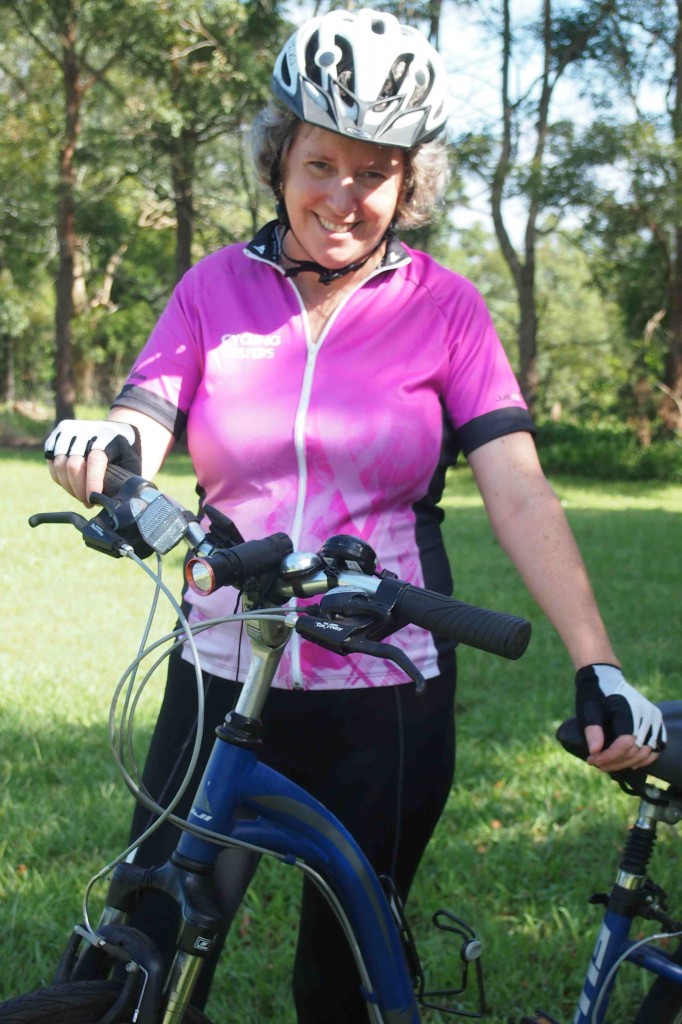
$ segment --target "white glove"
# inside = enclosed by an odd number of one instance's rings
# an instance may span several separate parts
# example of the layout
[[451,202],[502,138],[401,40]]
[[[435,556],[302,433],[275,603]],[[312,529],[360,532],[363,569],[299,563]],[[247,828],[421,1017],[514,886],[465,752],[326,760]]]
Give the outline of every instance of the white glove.
[[619,667],[608,664],[596,664],[581,668],[576,674],[576,711],[579,724],[583,729],[588,725],[598,725],[604,729],[607,745],[620,735],[634,735],[636,745],[640,747],[647,745],[657,752],[664,750],[667,734],[660,709],[626,681]]
[[[137,452],[139,473],[139,434],[131,424],[113,421],[63,420],[55,427],[44,443],[45,458],[51,461],[58,455],[78,455],[87,458],[92,449],[103,450],[110,456],[110,461],[114,461],[110,452],[115,455],[125,452],[125,447],[120,441],[126,441],[127,445]],[[108,450],[113,441],[113,447]]]

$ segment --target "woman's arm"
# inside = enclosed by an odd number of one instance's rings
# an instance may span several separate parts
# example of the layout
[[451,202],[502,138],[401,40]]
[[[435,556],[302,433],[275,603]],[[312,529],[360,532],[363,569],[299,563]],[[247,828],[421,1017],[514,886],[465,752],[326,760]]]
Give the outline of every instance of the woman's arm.
[[470,454],[469,460],[493,530],[500,543],[519,571],[530,592],[557,630],[576,668],[595,662],[618,663],[599,613],[584,563],[560,503],[541,469],[531,434],[516,432],[487,443]]
[[[562,507],[541,468],[531,434],[518,432],[494,440],[473,451],[468,457],[496,537],[520,573],[529,591],[557,630],[576,669],[595,664],[620,665],[598,609],[585,566]],[[635,746],[634,736],[619,736],[607,750],[603,750],[604,734],[600,726],[588,726],[586,732],[591,753],[590,762],[609,771],[648,764],[656,758],[649,746]]]

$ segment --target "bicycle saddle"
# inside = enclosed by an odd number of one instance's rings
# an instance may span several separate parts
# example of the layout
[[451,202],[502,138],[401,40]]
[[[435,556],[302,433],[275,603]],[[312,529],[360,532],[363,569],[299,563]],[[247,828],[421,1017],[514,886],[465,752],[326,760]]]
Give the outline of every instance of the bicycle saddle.
[[[682,789],[682,701],[664,701],[656,704],[662,712],[667,731],[666,747],[653,764],[644,769],[632,769],[611,773],[611,777],[632,787],[635,791],[640,792],[648,776],[654,777],[670,784],[676,788]],[[558,740],[567,751],[575,756],[585,760],[589,754],[584,736],[577,723],[576,717],[562,723],[556,734]]]

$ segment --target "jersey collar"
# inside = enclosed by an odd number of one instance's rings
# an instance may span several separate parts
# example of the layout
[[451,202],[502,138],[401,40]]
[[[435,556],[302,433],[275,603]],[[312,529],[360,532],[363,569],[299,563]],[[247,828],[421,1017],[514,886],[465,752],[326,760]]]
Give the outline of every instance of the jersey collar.
[[[281,251],[280,237],[277,228],[280,222],[273,220],[262,227],[245,249],[246,255],[256,259],[279,267]],[[378,270],[391,270],[411,262],[411,258],[406,248],[394,234],[389,239],[385,254]]]

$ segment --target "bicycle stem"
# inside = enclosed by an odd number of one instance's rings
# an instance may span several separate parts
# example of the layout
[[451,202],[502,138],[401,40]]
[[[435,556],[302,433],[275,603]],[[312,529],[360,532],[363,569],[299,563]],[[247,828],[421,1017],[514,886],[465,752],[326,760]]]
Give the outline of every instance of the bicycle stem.
[[[293,623],[289,625],[283,620],[252,619],[247,621],[246,628],[251,645],[251,659],[246,679],[236,705],[234,713],[248,719],[259,719],[276,671],[285,648],[291,636]],[[244,597],[243,604],[246,613],[250,610],[248,601]]]

